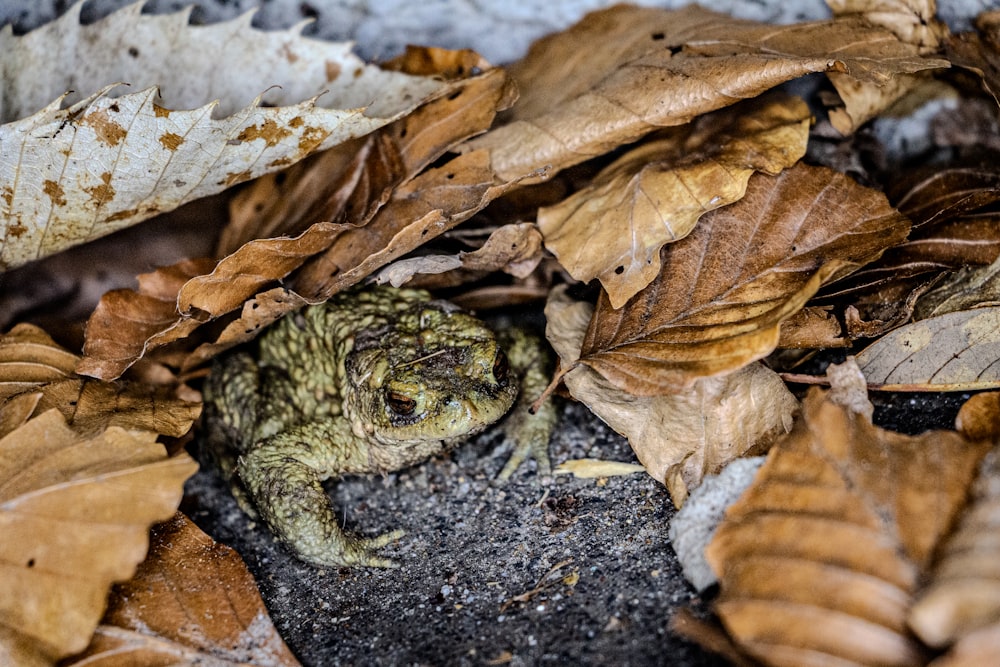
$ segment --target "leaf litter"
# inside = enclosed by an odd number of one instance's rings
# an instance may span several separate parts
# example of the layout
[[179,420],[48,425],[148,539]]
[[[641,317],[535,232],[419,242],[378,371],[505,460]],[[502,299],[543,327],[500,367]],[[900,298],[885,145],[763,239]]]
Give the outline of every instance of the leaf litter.
[[[996,585],[966,554],[992,510],[990,455],[973,483],[977,461],[996,443],[994,400],[969,402],[961,431],[904,436],[874,427],[863,388],[812,390],[801,403],[772,368],[875,338],[857,357],[866,384],[884,389],[975,390],[996,387],[996,159],[952,160],[929,175],[877,173],[866,186],[837,171],[802,162],[819,106],[770,89],[810,73],[827,74],[819,93],[829,125],[844,134],[933,90],[975,96],[947,66],[957,64],[990,92],[996,81],[995,14],[979,17],[976,34],[948,35],[932,3],[831,2],[832,20],[779,27],[738,20],[695,7],[674,11],[627,7],[598,10],[564,32],[540,40],[523,61],[501,70],[470,52],[417,47],[381,67],[358,62],[347,45],[318,42],[291,30],[264,33],[250,27],[248,17],[209,26],[190,26],[187,12],[148,17],[135,5],[90,26],[79,25],[79,5],[51,25],[23,36],[0,33],[5,49],[30,64],[16,69],[0,58],[8,97],[0,143],[21,156],[0,178],[6,220],[0,266],[10,268],[249,180],[233,195],[214,257],[193,258],[140,275],[137,287],[107,291],[90,315],[81,359],[41,330],[21,322],[0,340],[0,463],[33,428],[67,445],[136,438],[138,453],[161,436],[190,438],[205,361],[254,337],[285,314],[366,280],[431,286],[461,302],[504,306],[546,296],[547,337],[562,359],[556,383],[626,437],[643,466],[679,507],[700,481],[737,457],[772,451],[755,485],[734,505],[709,551],[723,582],[715,606],[736,663],[749,655],[771,665],[818,654],[866,663],[927,664],[927,646],[949,651],[941,665],[996,656],[995,611],[975,594]],[[161,577],[190,580],[158,546],[133,586],[110,610],[87,655],[99,662],[120,650],[241,661],[216,649],[237,643],[265,617],[250,595],[230,620],[198,629],[207,644],[176,636],[163,615],[174,602],[197,616],[203,601],[154,599],[142,612],[128,604]],[[119,568],[89,587],[88,618],[69,636],[44,635],[52,628],[3,626],[0,650],[27,664],[45,664],[83,648],[97,622],[110,581],[127,578],[146,550],[132,546]],[[167,517],[191,464],[182,454],[155,464],[171,499],[137,526]],[[179,517],[159,537],[206,551],[217,549]],[[558,584],[571,596],[582,574],[546,576],[514,602],[529,603]],[[249,57],[255,78],[210,75],[205,68]],[[296,664],[272,630],[262,628],[276,664]],[[127,154],[147,149],[153,180],[141,180]],[[589,460],[577,474],[606,475],[633,468]],[[193,171],[185,151],[198,143],[218,148]],[[239,592],[254,588],[229,555],[223,557]],[[40,71],[31,63],[57,50],[69,64]],[[67,173],[70,163],[107,169]],[[114,96],[122,80],[138,91]],[[925,86],[931,72],[949,85]]]

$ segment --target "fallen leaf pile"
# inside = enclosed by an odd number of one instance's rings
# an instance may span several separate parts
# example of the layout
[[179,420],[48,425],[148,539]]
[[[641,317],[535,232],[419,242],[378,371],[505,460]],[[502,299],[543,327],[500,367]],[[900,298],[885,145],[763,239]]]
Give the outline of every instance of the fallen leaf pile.
[[[843,387],[834,379],[834,391],[810,390],[794,429],[774,446],[751,486],[728,510],[705,554],[719,578],[721,592],[713,606],[738,650],[766,664],[810,664],[927,665],[929,648],[945,648],[957,640],[956,653],[932,664],[983,664],[955,656],[996,628],[995,575],[989,566],[996,548],[988,523],[995,506],[997,421],[1000,416],[995,399],[978,409],[977,422],[993,425],[963,424],[963,431],[930,431],[915,437],[883,430],[871,424],[871,410],[862,387]],[[847,365],[861,378],[856,364]]]
[[[930,1],[830,0],[830,20],[778,26],[736,19],[695,6],[673,11],[622,5],[593,12],[568,29],[539,40],[520,62],[497,68],[473,52],[418,46],[379,66],[358,61],[348,45],[250,27],[250,18],[192,26],[187,12],[146,16],[138,4],[83,26],[78,3],[58,20],[24,35],[0,31],[3,106],[0,110],[0,270],[16,277],[0,284],[9,330],[0,337],[0,512],[5,591],[0,621],[0,661],[27,665],[162,662],[296,664],[272,628],[243,564],[179,516],[154,529],[154,547],[134,580],[124,584],[146,551],[149,527],[172,516],[194,464],[182,450],[200,410],[199,387],[213,357],[258,335],[282,316],[361,283],[420,285],[478,310],[545,303],[546,336],[561,360],[550,389],[561,387],[628,439],[642,464],[680,506],[702,479],[740,456],[771,452],[754,485],[732,509],[707,552],[722,585],[714,608],[725,629],[728,656],[768,664],[984,664],[1000,656],[995,549],[998,402],[978,397],[963,410],[961,430],[908,437],[875,427],[863,388],[802,391],[796,382],[827,383],[812,371],[853,353],[868,388],[903,391],[976,391],[1000,387],[1000,142],[997,138],[1000,13],[984,12],[972,33],[951,35]],[[181,233],[166,213],[176,208],[202,223],[216,242],[167,259],[131,258],[102,236],[133,225],[151,249]],[[927,132],[928,151],[899,162],[872,127],[937,103],[946,105]],[[112,283],[96,303],[86,290],[44,288],[46,256],[75,276],[137,274],[137,283]],[[631,471],[587,461],[562,467],[582,477]],[[97,249],[84,261],[63,250],[83,244]],[[176,594],[195,580],[202,596]]]

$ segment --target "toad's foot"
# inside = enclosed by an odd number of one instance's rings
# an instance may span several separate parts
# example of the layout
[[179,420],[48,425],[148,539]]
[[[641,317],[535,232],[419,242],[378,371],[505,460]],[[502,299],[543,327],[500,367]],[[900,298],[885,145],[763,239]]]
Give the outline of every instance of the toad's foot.
[[511,367],[520,377],[521,390],[516,405],[503,424],[506,440],[513,444],[513,451],[495,481],[501,483],[506,482],[527,458],[533,458],[536,462],[539,475],[546,476],[551,474],[551,466],[548,448],[550,437],[558,418],[557,408],[552,400],[544,401],[534,415],[530,411],[531,404],[546,389],[551,362],[551,356],[543,339],[516,328],[505,332],[499,336],[507,350]]
[[551,465],[548,449],[550,437],[557,418],[556,408],[552,402],[548,401],[540,407],[539,412],[531,416],[526,406],[518,405],[514,412],[509,416],[504,428],[507,442],[512,443],[513,449],[506,463],[495,480],[501,483],[506,482],[525,460],[532,458],[536,461],[537,471],[540,476],[547,476],[551,474]]
[[239,476],[259,515],[279,540],[293,550],[300,559],[314,564],[328,566],[361,566],[391,568],[398,567],[397,563],[375,552],[402,536],[405,531],[397,530],[374,537],[360,537],[347,534],[341,529],[329,497],[322,485],[320,471],[326,469],[317,455],[324,448],[315,446],[311,424],[300,428],[280,433],[257,444],[238,460]]

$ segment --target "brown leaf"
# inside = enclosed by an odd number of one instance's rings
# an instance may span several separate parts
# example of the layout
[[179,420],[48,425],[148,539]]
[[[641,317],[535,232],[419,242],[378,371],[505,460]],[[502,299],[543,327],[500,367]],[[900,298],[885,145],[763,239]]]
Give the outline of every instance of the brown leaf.
[[[347,211],[363,210],[370,205],[371,220],[361,228],[355,222],[316,222],[294,239],[280,238],[250,241],[203,275],[191,274],[170,294],[169,289],[152,297],[143,292],[117,291],[105,295],[88,324],[84,358],[77,372],[112,380],[149,351],[189,336],[206,317],[219,317],[243,306],[242,314],[214,340],[197,348],[184,362],[184,368],[191,368],[223,350],[253,338],[263,326],[308,302],[321,301],[471,216],[514,184],[496,179],[483,152],[463,155],[413,178],[413,172],[443,153],[450,144],[488,125],[500,104],[508,104],[511,90],[507,79],[491,70],[445,98],[415,112],[412,126],[405,121],[386,130],[410,171],[392,176],[397,180],[410,179],[387,198],[389,190],[360,186],[352,180],[346,194],[339,194],[340,182],[320,192],[324,196],[344,199]],[[313,214],[329,213],[329,200],[313,197],[301,223],[310,221]],[[299,273],[287,281],[292,289],[275,288],[254,294],[294,271]],[[362,194],[377,198],[376,203],[351,199]],[[280,216],[285,208],[265,210],[267,216]],[[359,162],[352,174],[364,174],[364,164]],[[263,217],[258,224],[270,225]],[[249,232],[242,227],[237,236]],[[296,174],[311,176],[300,169]]]
[[[934,0],[829,0],[828,4],[836,17],[860,17],[893,33],[902,42],[914,45],[923,54],[936,54],[942,40],[948,36],[948,28],[935,17],[936,8]],[[912,75],[903,74],[885,82],[876,83],[860,81],[836,72],[828,74],[844,105],[829,111],[829,121],[841,134],[848,135],[869,120],[876,117],[896,102],[915,92],[928,78],[922,74]]]
[[284,643],[271,623],[252,576],[239,556],[230,548],[214,541],[179,512],[169,521],[153,528],[149,555],[129,582],[114,587],[108,609],[87,650],[64,664],[84,664],[90,667],[124,667],[128,665],[178,664],[258,665],[262,667],[295,666],[299,664]]
[[996,624],[1000,618],[1000,574],[996,566],[1000,553],[996,537],[996,527],[1000,517],[1000,457],[994,448],[983,460],[978,478],[972,488],[970,504],[954,531],[944,543],[934,570],[932,583],[921,595],[910,611],[909,624],[916,634],[931,647],[942,648],[978,630]]
[[782,323],[777,347],[785,349],[816,349],[846,347],[850,346],[851,340],[845,336],[841,326],[833,312],[831,307],[813,306],[807,306],[793,315]]
[[88,321],[82,360],[77,364],[76,371],[81,374],[110,380],[118,377],[149,350],[185,337],[203,323],[198,320],[180,317],[177,308],[177,293],[187,280],[210,270],[213,263],[210,259],[182,261],[172,266],[139,276],[139,290],[114,290],[104,295]]
[[324,301],[334,294],[357,283],[378,269],[467,219],[495,198],[515,185],[496,180],[488,165],[487,155],[479,152],[459,156],[438,168],[426,171],[395,191],[391,199],[366,226],[341,233],[326,252],[313,258],[292,278],[290,287],[278,287],[261,293],[244,303],[240,317],[228,324],[214,340],[200,345],[183,360],[182,368],[186,370],[197,366],[224,350],[252,339],[270,323],[306,304]]
[[1000,306],[1000,255],[990,266],[962,269],[921,296],[914,309],[913,318],[917,320],[953,312],[986,306]]
[[172,516],[181,498],[184,482],[198,467],[186,453],[169,459],[151,432],[128,432],[114,426],[92,438],[84,439],[69,429],[57,411],[50,410],[0,439],[0,533],[0,559],[5,564],[0,583],[5,593],[0,599],[0,663],[41,666],[84,649],[104,609],[107,591],[112,582],[128,579],[147,551],[149,525]]
[[972,396],[962,405],[956,418],[955,428],[967,438],[973,440],[989,440],[1000,443],[1000,392],[983,392]]
[[923,53],[937,51],[941,41],[948,33],[947,27],[936,18],[936,4],[934,0],[827,0],[827,4],[836,16],[861,15],[870,22],[885,28],[895,34],[901,41],[918,46]]
[[831,400],[825,393],[814,387],[804,401],[803,413],[790,434],[773,448],[752,487],[728,511],[705,555],[720,578],[721,594],[715,607],[728,631],[742,649],[768,665],[822,664],[923,665],[922,648],[911,638],[906,625],[908,607],[939,539],[948,531],[964,502],[966,489],[985,448],[965,441],[958,433],[937,431],[913,438],[875,428],[869,418]]
[[231,207],[232,222],[222,235],[221,252],[230,253],[249,240],[284,234],[297,234],[318,222],[348,223],[362,227],[386,201],[395,187],[412,178],[458,142],[486,130],[492,123],[497,112],[510,106],[516,94],[512,82],[503,70],[493,68],[471,53],[411,48],[406,56],[419,61],[429,53],[444,70],[486,71],[476,76],[449,83],[444,95],[363,140],[332,149],[279,173],[259,179],[235,198]]
[[996,362],[1000,355],[1000,306],[946,314],[919,321],[896,329],[874,342],[857,355],[857,362],[870,383],[886,390],[903,390],[964,391],[1000,387],[1000,366]]
[[792,165],[805,154],[811,115],[805,103],[797,97],[771,95],[703,116],[684,127],[666,131],[620,157],[596,176],[594,181],[557,205],[540,209],[537,219],[548,248],[574,278],[584,283],[598,277],[613,307],[618,308],[655,278],[660,269],[659,253],[661,246],[685,237],[704,213],[725,206],[742,197],[751,174],[757,170],[773,175]]
[[987,91],[1000,103],[1000,10],[982,12],[976,19],[977,34],[971,33],[963,33],[952,36],[945,42],[945,55],[955,65],[967,68],[979,74]]
[[[916,303],[923,293],[935,286],[943,271],[971,265],[986,265],[1000,257],[1000,217],[995,211],[1000,192],[1000,173],[995,162],[987,159],[981,162],[954,165],[944,169],[918,170],[907,174],[887,190],[890,201],[913,222],[913,228],[907,240],[887,250],[879,260],[851,275],[827,286],[817,298],[817,303],[847,306],[845,314],[851,338],[878,336],[909,321]],[[855,318],[850,315],[850,307],[856,308]]]
[[[586,405],[605,422],[628,439],[637,456],[652,477],[667,486],[675,506],[681,507],[690,489],[699,485],[705,475],[715,473],[734,458],[764,452],[776,438],[789,430],[797,402],[776,374],[758,363],[725,377],[700,379],[684,392],[662,396],[634,396],[614,386],[594,371],[584,366],[576,366],[562,378],[572,396]],[[557,287],[551,294],[545,310],[547,323],[546,337],[560,357],[561,367],[568,368],[576,360],[593,307],[589,303],[574,301],[566,294],[565,287]]]
[[698,378],[729,373],[769,354],[778,342],[781,323],[801,309],[822,283],[855,264],[873,260],[888,246],[903,240],[908,230],[909,222],[888,205],[883,195],[831,170],[799,164],[775,177],[759,174],[751,178],[746,194],[739,202],[707,214],[689,237],[665,247],[660,255],[664,266],[657,279],[619,310],[613,310],[606,296],[602,294],[583,345],[580,362],[591,367],[617,386],[642,396],[679,390],[692,384]]
[[547,175],[634,140],[657,128],[682,124],[700,115],[759,94],[779,84],[812,72],[840,71],[860,80],[884,83],[899,74],[946,66],[946,61],[920,58],[915,47],[859,18],[776,26],[735,19],[693,5],[673,12],[623,5],[591,13],[571,29],[535,42],[527,57],[511,70],[522,94],[509,123],[465,144],[467,150],[490,148],[495,171],[505,179],[524,177],[538,168],[549,167]]
[[[80,377],[73,372],[79,357],[58,346],[43,330],[28,324],[20,324],[0,338],[0,412],[8,423],[7,432],[32,416],[54,408],[59,410],[72,429],[82,436],[91,437],[112,426],[133,430],[145,430],[178,438],[187,433],[200,412],[200,403],[179,400],[171,388],[158,388],[137,383],[112,383]],[[30,401],[30,410],[24,405],[23,400]]]
[[[535,268],[542,258],[542,237],[536,226],[530,223],[514,223],[500,227],[493,231],[480,248],[470,252],[463,251],[453,255],[423,255],[397,261],[385,267],[374,276],[377,284],[391,284],[397,288],[417,276],[419,286],[425,289],[431,289],[460,284],[462,274],[477,274],[502,271],[519,278],[527,277]],[[419,280],[418,274],[436,275],[436,280]],[[440,274],[458,274],[453,280]]]
[[1000,660],[1000,624],[993,624],[963,636],[947,654],[931,662],[928,667],[978,667],[995,664]]
[[842,104],[829,109],[828,116],[830,123],[837,131],[846,136],[855,132],[858,128],[910,94],[927,80],[923,76],[901,74],[886,82],[879,84],[862,81],[837,73],[829,73],[828,77],[836,89]]
[[489,154],[483,150],[460,155],[433,169],[429,169],[396,190],[390,200],[368,224],[340,235],[325,253],[310,260],[294,278],[293,288],[309,300],[324,300],[333,294],[356,283],[379,268],[466,220],[493,200],[513,187],[517,182],[499,179],[491,168]]

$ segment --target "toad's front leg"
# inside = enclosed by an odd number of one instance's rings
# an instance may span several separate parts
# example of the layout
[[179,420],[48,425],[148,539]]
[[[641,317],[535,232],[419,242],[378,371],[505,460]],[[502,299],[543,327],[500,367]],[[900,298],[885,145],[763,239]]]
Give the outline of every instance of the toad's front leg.
[[532,414],[530,410],[532,404],[543,392],[547,386],[553,360],[546,344],[542,338],[516,327],[504,331],[498,335],[510,361],[511,370],[517,375],[521,387],[517,402],[502,424],[506,439],[512,444],[512,453],[495,481],[502,484],[507,481],[526,459],[533,458],[536,462],[538,474],[544,476],[551,474],[551,465],[548,451],[550,438],[558,419],[558,412],[552,399],[543,402],[536,414]]
[[300,559],[319,565],[348,566],[397,567],[394,561],[377,555],[376,551],[402,536],[404,532],[400,530],[369,538],[348,535],[340,526],[330,499],[321,482],[333,471],[348,468],[348,457],[364,456],[364,452],[359,452],[338,444],[344,442],[346,435],[330,422],[314,422],[284,431],[257,443],[239,459],[238,470],[241,480],[261,517],[276,536],[293,550]]

